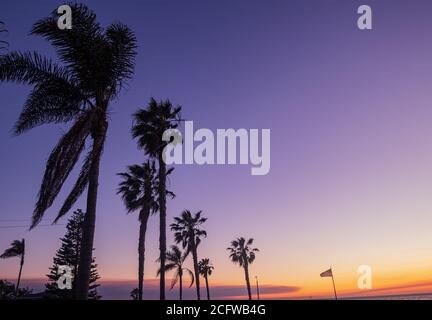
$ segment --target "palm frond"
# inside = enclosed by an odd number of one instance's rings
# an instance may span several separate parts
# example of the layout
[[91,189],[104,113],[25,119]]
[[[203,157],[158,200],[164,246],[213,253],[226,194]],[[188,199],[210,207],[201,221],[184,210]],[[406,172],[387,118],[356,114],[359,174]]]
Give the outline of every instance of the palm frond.
[[23,238],[20,242],[20,240],[15,240],[13,241],[8,249],[7,248],[1,256],[0,254],[0,258],[6,259],[7,258],[15,257],[24,255],[25,249],[25,241]]
[[130,79],[134,71],[135,60],[137,45],[137,40],[135,34],[126,25],[119,23],[114,23],[107,28],[106,32],[106,36],[111,48],[112,59],[111,60],[112,65],[110,69],[112,72],[112,78],[116,80],[118,89],[122,88],[124,82]]
[[47,162],[45,171],[38,197],[33,214],[32,219],[31,229],[35,227],[41,220],[45,212],[52,204],[68,176],[78,160],[79,156],[85,145],[85,142],[90,133],[91,129],[92,115],[88,114],[79,118],[69,130],[61,139],[52,152]]
[[191,284],[190,282],[189,288],[193,286],[195,279],[194,273],[189,269],[187,268],[183,268],[183,270],[187,272],[189,275],[191,279]]
[[87,187],[90,169],[92,162],[93,156],[93,151],[90,151],[87,155],[82,167],[80,173],[76,182],[68,196],[65,201],[53,223],[55,223],[69,211]]

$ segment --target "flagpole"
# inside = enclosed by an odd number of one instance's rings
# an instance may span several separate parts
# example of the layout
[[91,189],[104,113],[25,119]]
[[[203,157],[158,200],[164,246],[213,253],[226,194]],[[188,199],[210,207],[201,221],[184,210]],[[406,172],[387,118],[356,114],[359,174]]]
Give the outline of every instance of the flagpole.
[[257,294],[257,300],[260,300],[260,295],[259,291],[258,278],[259,277],[255,276],[256,280],[256,284]]
[[332,272],[331,273],[332,277],[332,281],[334,290],[335,300],[337,300],[337,295],[335,285],[333,273],[333,271],[331,268]]

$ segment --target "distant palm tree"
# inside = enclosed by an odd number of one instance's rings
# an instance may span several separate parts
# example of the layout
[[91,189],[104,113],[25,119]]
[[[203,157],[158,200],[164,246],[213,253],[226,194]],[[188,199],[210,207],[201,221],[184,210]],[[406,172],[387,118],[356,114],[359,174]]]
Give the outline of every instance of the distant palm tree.
[[122,195],[123,201],[129,213],[139,210],[139,217],[140,225],[138,251],[139,255],[138,274],[138,300],[142,300],[143,292],[144,270],[145,248],[145,239],[148,219],[151,213],[153,213],[157,210],[157,206],[154,195],[154,190],[156,185],[155,176],[156,169],[155,168],[154,162],[148,161],[142,165],[135,165],[129,166],[127,172],[117,174],[123,178],[119,185],[118,193]]
[[143,149],[146,155],[158,161],[158,197],[160,220],[160,233],[159,237],[160,261],[160,299],[165,301],[165,282],[166,238],[166,185],[167,175],[172,172],[173,168],[167,170],[164,160],[164,149],[168,143],[161,140],[165,130],[177,128],[181,109],[179,106],[174,107],[169,100],[158,102],[152,98],[149,103],[147,108],[138,110],[134,115],[134,123],[132,129],[132,135],[134,139],[138,139],[138,146]]
[[[194,282],[194,277],[193,272],[189,269],[182,266],[187,257],[187,254],[182,253],[179,247],[175,245],[171,245],[171,251],[166,252],[167,263],[165,266],[165,271],[175,270],[175,274],[172,280],[170,289],[173,289],[179,280],[179,290],[180,300],[182,300],[183,275],[185,271],[190,275],[191,279],[190,288]],[[160,268],[157,273],[158,277],[160,274]]]
[[198,212],[194,215],[188,210],[184,210],[179,217],[174,218],[175,222],[170,225],[172,231],[174,231],[175,243],[181,243],[183,248],[186,249],[186,254],[192,253],[194,268],[196,287],[197,295],[197,299],[200,300],[200,293],[199,272],[198,259],[197,248],[201,241],[201,237],[207,237],[207,232],[198,228],[208,219],[201,217],[202,210]]
[[209,259],[207,258],[205,258],[200,261],[198,265],[200,274],[204,277],[206,284],[207,295],[207,299],[210,300],[210,294],[208,280],[208,275],[209,277],[212,273],[214,269],[214,266],[211,264]]
[[231,242],[231,246],[226,250],[229,250],[230,254],[229,256],[232,262],[239,264],[240,267],[243,267],[245,273],[245,277],[249,299],[252,300],[251,288],[249,276],[249,264],[252,264],[255,259],[255,252],[260,251],[256,248],[249,247],[253,244],[254,239],[252,237],[246,241],[244,237],[241,237]]
[[14,257],[20,257],[20,268],[15,291],[15,295],[17,296],[19,291],[19,286],[21,278],[22,270],[24,262],[25,250],[25,239],[20,240],[22,241],[16,240],[12,242],[10,247],[4,251],[4,252],[0,257],[4,259]]
[[83,235],[77,283],[77,299],[87,299],[92,257],[100,163],[108,127],[109,103],[117,97],[124,84],[133,74],[137,43],[135,35],[127,26],[119,23],[110,24],[105,31],[96,20],[96,15],[84,5],[72,4],[73,24],[72,30],[60,30],[57,25],[58,16],[56,10],[47,18],[42,19],[33,26],[31,34],[43,36],[54,46],[63,66],[57,64],[35,52],[12,52],[0,58],[0,81],[8,81],[28,84],[34,87],[24,105],[23,110],[15,126],[15,133],[20,134],[37,126],[48,123],[72,122],[72,125],[53,150],[48,159],[43,179],[33,214],[32,228],[38,224],[59,193],[64,183],[86,147],[86,141],[91,140],[92,144],[75,185],[60,210],[55,221],[67,213],[87,187],[87,206],[83,229]]

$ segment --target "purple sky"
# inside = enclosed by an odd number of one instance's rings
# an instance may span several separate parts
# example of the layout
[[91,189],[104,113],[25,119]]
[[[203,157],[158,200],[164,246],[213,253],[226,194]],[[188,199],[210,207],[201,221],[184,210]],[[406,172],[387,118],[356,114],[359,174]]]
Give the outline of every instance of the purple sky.
[[[250,166],[178,166],[169,183],[178,198],[168,203],[168,222],[183,209],[200,210],[209,218],[206,227],[209,235],[199,249],[200,255],[212,258],[216,269],[212,279],[215,283],[243,284],[242,270],[229,262],[225,249],[235,236],[253,237],[261,251],[251,271],[252,275],[258,274],[263,283],[300,287],[308,293],[320,287],[319,273],[333,264],[348,288],[359,264],[370,264],[380,275],[431,266],[432,220],[430,194],[432,190],[432,107],[432,39],[432,1],[253,1],[249,0],[185,1],[84,1],[95,10],[103,26],[117,20],[128,24],[136,33],[140,44],[135,77],[111,109],[111,122],[102,163],[95,243],[95,254],[103,279],[134,279],[136,274],[138,226],[137,215],[127,216],[116,191],[119,180],[116,174],[128,165],[142,162],[144,157],[130,138],[131,114],[153,97],[182,105],[184,118],[193,120],[196,128],[271,128],[271,172],[266,176],[250,176]],[[0,226],[25,224],[29,222],[5,222],[4,219],[30,219],[47,157],[66,127],[59,125],[39,127],[19,137],[11,137],[11,130],[30,87],[1,83],[0,156]],[[36,50],[53,57],[53,51],[43,39],[28,35],[32,24],[62,3],[55,1],[32,2],[16,0],[1,4],[0,18],[9,28],[10,50]],[[64,226],[41,227],[29,232],[24,228],[0,229],[0,250],[12,241],[25,236],[29,247],[23,277],[36,278],[45,276],[64,231]],[[158,220],[155,215],[148,224],[146,278],[154,278],[158,253]],[[373,8],[373,31],[359,31],[356,26],[357,7],[365,2]],[[0,277],[16,278],[17,260],[0,261]],[[70,179],[56,203],[46,214],[46,223],[50,223],[71,185]],[[83,197],[75,207],[85,209]]]

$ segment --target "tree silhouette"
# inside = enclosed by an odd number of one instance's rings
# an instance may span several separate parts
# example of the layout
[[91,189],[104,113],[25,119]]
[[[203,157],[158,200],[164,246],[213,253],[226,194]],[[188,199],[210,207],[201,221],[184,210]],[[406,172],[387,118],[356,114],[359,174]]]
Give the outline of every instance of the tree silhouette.
[[200,261],[198,265],[199,269],[199,273],[204,277],[206,283],[207,299],[210,300],[210,294],[209,287],[208,278],[212,273],[214,269],[214,266],[211,264],[209,259],[207,258],[205,258]]
[[25,239],[20,240],[22,241],[16,240],[14,240],[11,244],[11,245],[8,249],[7,248],[1,256],[0,254],[0,258],[4,259],[14,257],[19,257],[20,259],[20,266],[19,273],[16,285],[15,295],[17,296],[18,294],[19,286],[21,278],[22,270],[24,264],[25,248]]
[[[46,289],[46,292],[50,298],[65,299],[76,299],[76,282],[79,265],[80,250],[82,239],[82,231],[85,215],[79,208],[70,217],[66,227],[67,230],[65,236],[59,240],[61,240],[61,245],[53,259],[53,266],[49,268],[51,272],[47,275],[49,282],[45,285]],[[93,257],[91,268],[91,276],[89,282],[89,291],[88,295],[89,299],[96,300],[100,299],[101,297],[97,292],[98,287],[97,280],[100,278],[97,271],[97,264],[95,264],[95,260]],[[57,282],[61,276],[58,272],[59,266],[67,266],[71,267],[72,276],[72,289],[59,289]]]
[[[190,288],[194,282],[194,277],[193,272],[189,269],[182,266],[187,257],[187,254],[181,252],[180,248],[175,245],[171,245],[171,251],[166,252],[167,263],[165,266],[165,271],[167,272],[175,269],[175,273],[171,283],[170,290],[172,290],[179,281],[179,300],[182,300],[183,286],[183,278],[184,272],[188,273],[191,278],[191,282],[189,286]],[[158,277],[160,274],[160,268],[157,273]]]
[[0,58],[0,81],[6,81],[30,84],[33,88],[26,102],[14,129],[17,135],[37,126],[48,123],[61,123],[72,122],[71,126],[58,143],[49,156],[34,212],[31,229],[38,224],[59,193],[65,181],[86,148],[86,141],[91,140],[92,144],[83,164],[78,178],[69,195],[60,210],[55,221],[67,213],[87,187],[87,206],[83,229],[83,234],[77,283],[77,299],[88,299],[88,288],[91,270],[100,162],[108,126],[108,117],[110,102],[117,97],[123,86],[133,73],[136,50],[136,39],[134,33],[125,25],[118,23],[111,24],[104,30],[96,20],[96,15],[84,5],[71,4],[74,22],[72,30],[60,30],[57,25],[58,14],[54,10],[50,16],[35,23],[31,33],[45,38],[53,45],[62,64],[57,64],[35,52],[12,52]]
[[246,241],[244,237],[239,237],[231,242],[231,246],[226,249],[229,251],[229,256],[232,262],[237,264],[244,269],[247,288],[249,300],[252,300],[251,288],[250,284],[249,273],[249,265],[252,264],[255,259],[255,252],[260,251],[256,248],[249,247],[253,244],[254,239],[252,237]]
[[0,280],[0,300],[8,300],[12,299],[26,296],[33,293],[29,288],[20,288],[17,290],[14,284],[9,282],[5,280]]
[[118,174],[122,179],[119,185],[118,193],[121,194],[124,203],[128,212],[139,211],[139,217],[140,225],[138,251],[139,256],[138,271],[138,300],[142,300],[143,292],[144,271],[145,249],[145,239],[148,219],[151,213],[157,211],[157,204],[154,193],[157,186],[155,175],[156,171],[154,162],[148,161],[141,166],[137,165],[129,166],[127,172]]
[[202,217],[201,216],[202,211],[197,212],[194,216],[189,210],[184,210],[179,217],[174,218],[175,222],[170,225],[172,231],[174,231],[174,237],[176,243],[181,243],[183,248],[186,249],[186,255],[192,253],[194,268],[197,295],[197,299],[200,300],[200,293],[199,272],[198,259],[197,248],[201,241],[201,237],[207,237],[207,232],[199,228],[207,219]]
[[167,170],[164,160],[164,149],[168,142],[162,141],[163,133],[168,129],[172,129],[177,128],[181,107],[173,107],[169,100],[158,102],[152,98],[149,103],[146,109],[140,109],[134,115],[134,123],[132,129],[132,137],[138,140],[138,146],[143,149],[146,155],[158,162],[158,202],[160,218],[160,233],[159,237],[160,261],[160,299],[165,301],[165,271],[166,249],[166,185],[167,175],[172,172],[173,168]]

